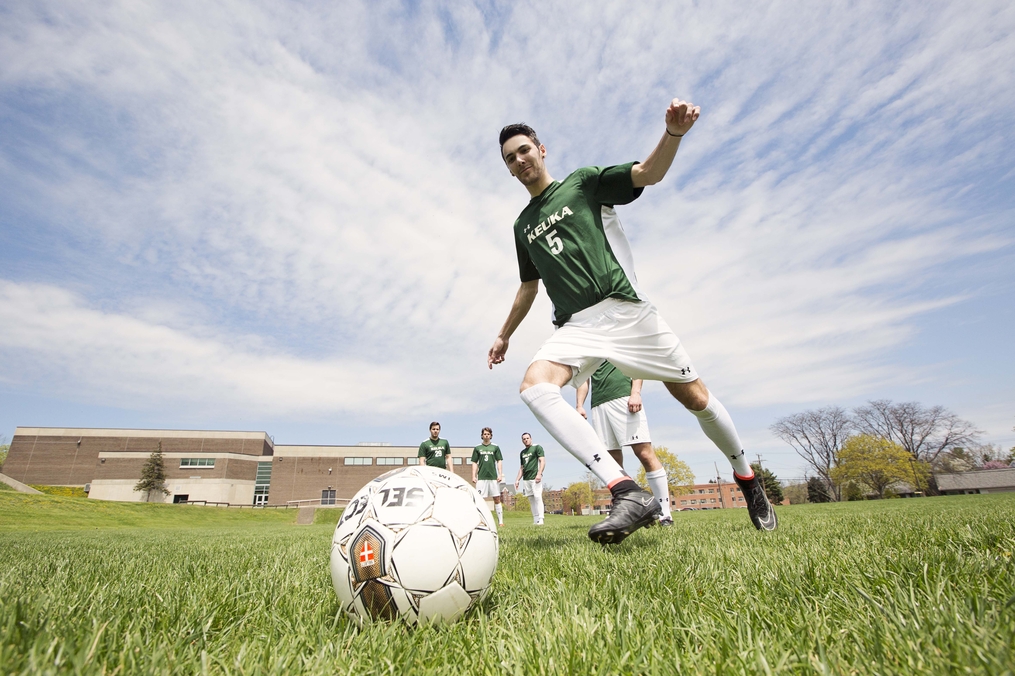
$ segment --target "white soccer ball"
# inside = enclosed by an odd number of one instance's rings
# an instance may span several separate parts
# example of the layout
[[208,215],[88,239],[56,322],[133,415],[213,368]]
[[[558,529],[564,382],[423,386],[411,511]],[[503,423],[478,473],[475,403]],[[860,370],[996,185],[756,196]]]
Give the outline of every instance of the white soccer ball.
[[465,480],[448,471],[425,466],[416,466],[390,471],[368,483],[352,499],[334,530],[330,564],[333,583],[343,611],[355,620],[401,618],[410,625],[425,622],[453,622],[487,593],[498,561],[498,538],[494,519],[482,496]]

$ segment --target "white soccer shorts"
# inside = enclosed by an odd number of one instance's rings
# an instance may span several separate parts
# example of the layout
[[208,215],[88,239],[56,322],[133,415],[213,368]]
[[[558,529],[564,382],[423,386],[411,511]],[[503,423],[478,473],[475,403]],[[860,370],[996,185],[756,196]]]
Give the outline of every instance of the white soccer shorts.
[[477,490],[483,498],[497,498],[501,497],[500,483],[496,480],[480,480],[476,482],[476,488]]
[[623,447],[641,443],[651,443],[650,435],[646,416],[643,408],[636,413],[630,413],[628,406],[628,397],[623,397],[603,403],[591,409],[591,423],[598,437],[604,444],[608,450],[619,450]]
[[576,388],[586,381],[604,360],[608,360],[627,376],[636,379],[686,383],[696,380],[698,376],[689,357],[676,336],[652,304],[646,301],[626,301],[613,298],[608,298],[593,306],[574,314],[571,319],[548,338],[534,356],[532,361],[547,360],[572,367],[572,378],[569,384]]
[[542,496],[543,488],[542,482],[537,482],[534,480],[522,480],[519,485],[521,490],[525,496],[532,497],[537,495],[541,497]]

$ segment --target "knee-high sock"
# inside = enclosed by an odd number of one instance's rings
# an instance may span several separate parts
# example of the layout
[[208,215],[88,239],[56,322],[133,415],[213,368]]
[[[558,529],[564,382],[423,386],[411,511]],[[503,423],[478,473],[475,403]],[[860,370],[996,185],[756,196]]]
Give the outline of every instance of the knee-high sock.
[[550,383],[543,383],[530,387],[521,393],[522,400],[530,409],[541,424],[554,438],[559,443],[609,487],[627,477],[619,466],[612,458],[589,424],[575,409],[563,399],[559,387]]
[[728,459],[735,473],[743,478],[753,477],[753,471],[746,459],[742,444],[730,415],[718,399],[710,394],[708,404],[703,411],[691,411],[698,419],[700,426],[706,435],[724,454]]
[[534,523],[538,523],[540,519],[539,508],[539,503],[537,499],[535,493],[529,497],[530,503],[530,510],[532,514]]
[[655,471],[646,473],[646,477],[651,491],[658,501],[662,510],[662,518],[666,518],[671,517],[670,502],[668,490],[667,471],[663,468]]
[[503,506],[499,503],[495,503],[495,510],[497,517],[499,525],[503,525]]
[[533,491],[534,495],[533,496],[537,505],[538,515],[537,523],[543,523],[545,511],[542,495],[542,489],[541,484],[537,484],[538,488]]

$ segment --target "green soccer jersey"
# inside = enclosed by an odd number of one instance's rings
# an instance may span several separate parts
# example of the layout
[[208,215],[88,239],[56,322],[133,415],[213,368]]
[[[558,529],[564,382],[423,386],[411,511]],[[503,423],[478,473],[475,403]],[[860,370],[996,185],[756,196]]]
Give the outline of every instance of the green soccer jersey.
[[451,470],[450,464],[447,460],[450,456],[451,451],[449,443],[443,439],[439,439],[435,442],[428,438],[419,447],[418,457],[426,457],[425,465]]
[[522,476],[523,480],[533,480],[539,472],[539,458],[544,457],[544,452],[541,446],[534,444],[522,450],[520,454],[520,461],[522,469]]
[[594,408],[602,404],[624,397],[629,397],[631,393],[632,381],[608,361],[604,361],[591,378],[591,407]]
[[478,464],[478,471],[477,478],[480,480],[497,480],[499,477],[497,469],[496,462],[503,460],[502,452],[497,445],[489,444],[491,445],[480,445],[475,447],[471,458],[472,462]]
[[630,203],[640,195],[642,189],[633,187],[631,176],[632,163],[604,168],[588,167],[577,170],[562,181],[553,183],[527,205],[513,225],[521,282],[541,279],[554,306],[554,324],[561,327],[575,313],[610,297],[628,300],[643,300],[638,291],[630,246],[613,206]]

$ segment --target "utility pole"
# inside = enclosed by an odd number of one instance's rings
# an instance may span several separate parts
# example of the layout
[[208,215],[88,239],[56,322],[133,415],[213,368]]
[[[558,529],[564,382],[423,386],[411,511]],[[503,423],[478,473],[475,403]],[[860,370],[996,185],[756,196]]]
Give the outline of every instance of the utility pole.
[[716,470],[717,475],[716,476],[717,487],[719,494],[720,504],[722,508],[725,508],[725,504],[722,492],[722,481],[720,473],[718,471],[717,465],[714,461],[714,466]]

